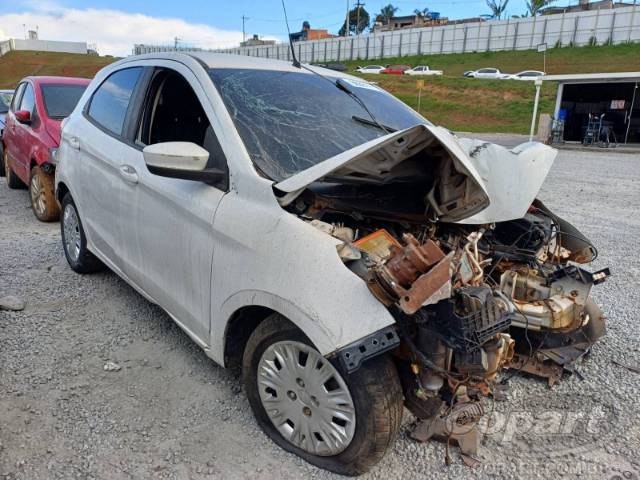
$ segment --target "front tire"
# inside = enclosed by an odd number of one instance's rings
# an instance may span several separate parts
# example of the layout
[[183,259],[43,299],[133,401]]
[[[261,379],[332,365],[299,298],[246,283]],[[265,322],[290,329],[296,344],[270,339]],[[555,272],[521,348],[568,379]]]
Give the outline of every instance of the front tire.
[[32,208],[35,215],[40,221],[47,222],[59,220],[60,210],[55,198],[54,175],[46,172],[39,166],[35,166],[31,171],[31,175],[29,185],[29,190]]
[[397,371],[391,360],[385,355],[366,361],[356,372],[346,374],[340,365],[321,356],[304,334],[282,316],[275,314],[262,322],[251,335],[243,355],[243,381],[251,407],[260,426],[271,439],[282,448],[321,468],[344,475],[358,475],[364,473],[381,460],[396,437],[401,425],[403,409],[403,398]]
[[83,274],[95,272],[105,268],[101,261],[90,252],[87,247],[86,237],[83,228],[77,209],[71,196],[68,192],[63,199],[61,206],[62,216],[60,224],[62,241],[65,256],[70,266],[75,272]]

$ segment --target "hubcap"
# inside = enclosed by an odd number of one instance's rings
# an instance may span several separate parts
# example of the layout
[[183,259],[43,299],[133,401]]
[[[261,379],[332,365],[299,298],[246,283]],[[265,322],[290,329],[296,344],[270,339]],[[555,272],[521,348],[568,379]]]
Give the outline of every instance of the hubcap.
[[67,204],[63,213],[63,221],[64,243],[67,253],[73,262],[77,262],[80,251],[80,238],[79,221],[75,209],[72,205]]
[[46,200],[44,195],[43,186],[39,175],[32,176],[30,186],[31,186],[30,190],[32,205],[37,214],[41,215],[45,213],[46,207]]
[[259,394],[264,408],[272,423],[289,442],[311,454],[322,456],[333,456],[345,450],[352,441],[355,431],[355,408],[348,387],[334,366],[313,348],[303,343],[291,341],[281,341],[268,347],[259,361],[257,379]]

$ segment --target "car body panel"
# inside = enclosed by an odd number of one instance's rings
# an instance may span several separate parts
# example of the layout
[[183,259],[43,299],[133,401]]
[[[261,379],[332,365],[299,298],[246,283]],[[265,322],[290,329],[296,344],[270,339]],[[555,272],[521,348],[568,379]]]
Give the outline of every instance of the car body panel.
[[[56,185],[64,184],[71,190],[85,224],[93,224],[87,235],[89,249],[115,267],[115,271],[145,296],[165,309],[190,336],[198,342],[217,363],[224,364],[224,345],[227,322],[235,311],[245,306],[262,305],[280,312],[301,328],[323,355],[328,354],[394,322],[388,310],[376,300],[358,277],[345,268],[337,253],[337,241],[283,210],[278,203],[272,189],[273,182],[258,175],[218,93],[202,65],[238,67],[255,66],[254,60],[229,55],[197,54],[198,58],[180,54],[150,54],[118,61],[99,72],[64,126],[59,156],[61,161],[56,171]],[[105,248],[96,224],[98,212],[86,206],[87,201],[105,204],[76,185],[88,177],[77,167],[81,160],[73,156],[69,138],[83,132],[93,139],[92,125],[82,116],[82,108],[98,85],[115,70],[130,66],[156,65],[162,62],[173,62],[193,74],[207,100],[204,106],[229,162],[229,192],[222,196],[214,218],[200,217],[201,233],[192,238],[184,235],[185,227],[177,217],[184,215],[173,208],[158,208],[145,225],[155,224],[154,235],[140,236],[123,247],[143,250],[150,241],[157,241],[159,234],[175,239],[175,248],[182,248],[190,262],[178,270],[168,261],[153,266],[153,275],[172,275],[173,281],[200,282],[206,287],[205,275],[211,278],[210,308],[205,318],[196,318],[198,313],[185,314],[174,307],[176,301],[142,280],[134,281],[132,272],[110,259],[134,254],[124,252],[117,254]],[[215,188],[203,184],[163,178],[162,181],[182,184],[183,200],[206,204],[212,209],[212,202],[206,199]],[[140,194],[128,197],[128,212],[138,210],[146,201]],[[274,69],[293,69],[290,63],[268,61],[264,65]],[[144,263],[138,268],[146,270],[145,278],[152,273],[150,264]],[[212,247],[213,261],[207,259],[208,253],[191,255],[195,251],[205,252]],[[183,293],[179,302],[186,306],[192,299]],[[309,298],[326,298],[326,301],[310,304]],[[209,326],[205,336],[202,327],[204,321]],[[263,255],[267,246],[274,255]],[[331,71],[319,69],[325,75],[332,75]],[[120,191],[121,186],[112,186],[113,191]],[[315,264],[318,268],[299,268]],[[192,279],[183,278],[188,274],[195,275]],[[167,238],[161,241],[166,248]]]

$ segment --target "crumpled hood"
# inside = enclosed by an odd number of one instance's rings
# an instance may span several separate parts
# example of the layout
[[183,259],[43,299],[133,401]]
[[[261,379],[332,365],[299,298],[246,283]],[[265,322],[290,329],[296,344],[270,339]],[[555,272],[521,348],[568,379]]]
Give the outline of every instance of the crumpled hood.
[[506,221],[522,218],[536,197],[557,155],[557,150],[538,142],[526,142],[510,150],[498,145],[474,139],[462,138],[458,142],[466,152],[474,168],[479,172],[490,198],[490,205],[485,209],[474,215],[456,222],[466,224],[482,224]]
[[[434,187],[427,199],[440,220],[452,222],[466,218],[480,211],[489,205],[489,196],[479,173],[473,164],[469,156],[456,137],[444,128],[425,124],[421,124],[377,138],[327,159],[274,185],[275,189],[286,194],[284,202],[288,203],[312,183],[321,180],[332,182],[384,183],[392,180],[395,174],[402,174],[402,167],[397,168],[403,161],[411,158],[425,149],[444,150],[448,155],[446,166],[439,169]],[[433,169],[437,169],[439,164],[434,162]]]

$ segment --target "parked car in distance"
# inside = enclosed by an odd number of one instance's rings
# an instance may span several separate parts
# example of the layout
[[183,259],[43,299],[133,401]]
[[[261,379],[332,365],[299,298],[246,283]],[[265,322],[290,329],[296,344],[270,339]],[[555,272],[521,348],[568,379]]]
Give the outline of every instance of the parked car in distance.
[[[2,136],[6,121],[6,114],[8,113],[14,91],[12,90],[0,90],[0,161],[3,157]],[[0,168],[0,176],[5,176],[4,168]],[[2,164],[0,167],[4,167]]]
[[379,73],[384,74],[402,75],[405,71],[410,69],[411,67],[407,65],[389,65]]
[[470,72],[469,75],[464,75],[471,78],[492,79],[501,79],[509,74],[502,73],[499,69],[495,68],[483,68],[475,71]]
[[60,140],[61,121],[72,112],[90,80],[81,78],[63,77],[34,77],[22,79],[16,89],[7,117],[6,125],[2,139],[4,168],[7,183],[10,188],[18,188],[28,185],[33,212],[40,221],[53,221],[58,219],[59,209],[54,193],[55,188],[54,179],[56,155]]
[[355,72],[366,74],[380,74],[386,67],[378,65],[371,65],[367,66],[363,66],[356,68]]
[[403,73],[406,75],[434,76],[439,76],[443,75],[443,70],[433,70],[428,66],[417,66],[406,70]]
[[542,71],[528,70],[514,74],[503,77],[503,79],[515,80],[528,81],[533,81],[537,78],[546,74]]

